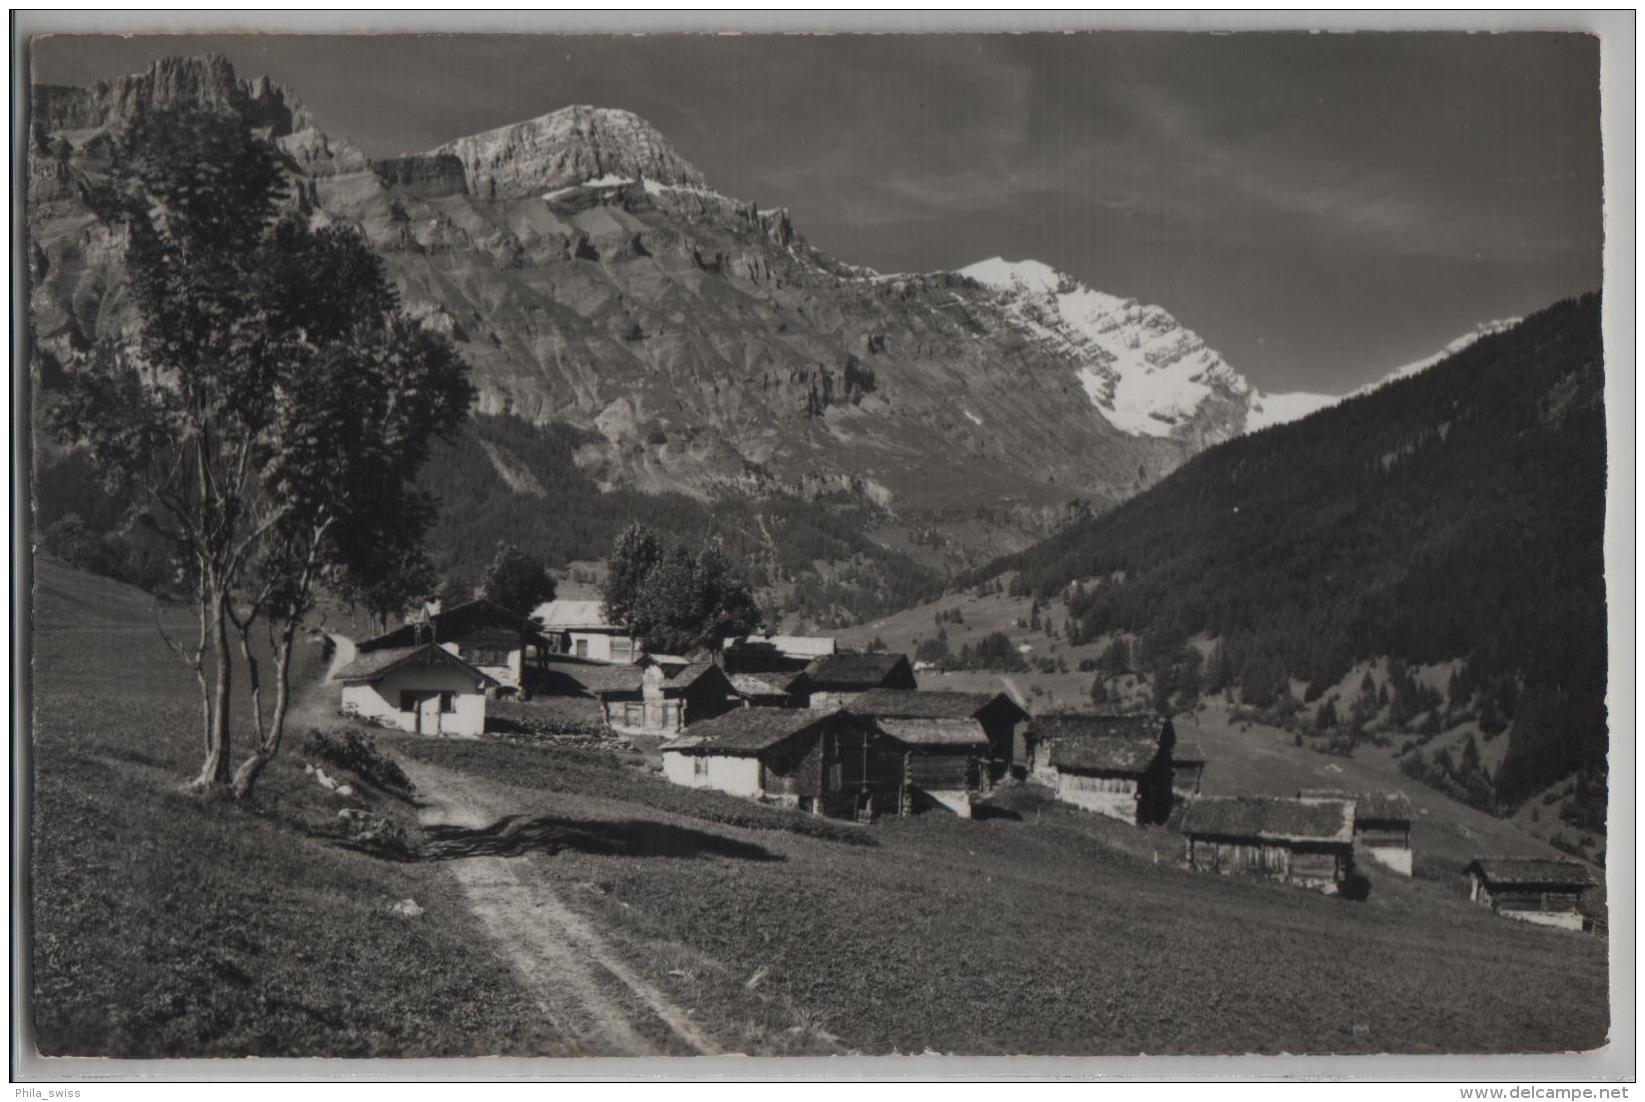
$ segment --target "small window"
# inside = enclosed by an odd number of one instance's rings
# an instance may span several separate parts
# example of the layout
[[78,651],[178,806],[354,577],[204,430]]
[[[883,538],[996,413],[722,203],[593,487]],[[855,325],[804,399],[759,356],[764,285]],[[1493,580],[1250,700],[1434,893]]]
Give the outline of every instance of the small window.
[[400,710],[404,712],[411,712],[417,710],[420,699],[420,694],[415,691],[409,690],[402,690],[400,694]]
[[575,655],[578,657],[587,657],[588,651],[588,641],[585,639],[577,639],[575,642]]
[[694,777],[706,777],[709,772],[709,762],[706,756],[698,755],[693,758]]
[[439,693],[440,705],[440,711],[443,713],[453,713],[456,711],[455,702],[455,691],[443,691]]
[[835,762],[829,769],[829,786],[832,791],[839,791],[843,786],[843,768],[841,763]]

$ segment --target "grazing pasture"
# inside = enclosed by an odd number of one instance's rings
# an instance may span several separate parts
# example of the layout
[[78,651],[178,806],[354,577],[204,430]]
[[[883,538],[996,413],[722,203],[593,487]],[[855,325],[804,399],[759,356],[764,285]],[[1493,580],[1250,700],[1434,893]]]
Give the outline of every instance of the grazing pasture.
[[[36,594],[31,878],[34,1026],[43,1053],[114,1055],[550,1055],[592,1051],[543,1010],[543,963],[522,951],[536,945],[556,960],[584,945],[589,996],[635,1015],[629,1034],[671,1052],[675,1034],[730,1052],[1049,1054],[1565,1051],[1603,1045],[1608,1031],[1604,940],[1505,921],[1467,902],[1453,877],[1409,880],[1374,873],[1370,900],[1361,904],[1271,884],[1190,873],[1178,866],[1181,837],[1163,826],[1141,830],[1052,803],[1031,786],[1004,787],[973,822],[937,813],[861,826],[805,818],[713,793],[676,789],[631,759],[543,746],[375,736],[421,785],[416,804],[363,782],[350,802],[404,826],[405,852],[360,848],[338,828],[339,799],[303,772],[303,738],[295,737],[250,806],[203,800],[180,790],[197,765],[202,741],[192,678],[159,643],[146,596],[41,561]],[[548,944],[541,928],[504,921],[533,901],[547,901],[568,941]],[[1259,748],[1235,731],[1197,735],[1213,755],[1252,755]],[[428,806],[466,809],[467,820],[430,821]],[[313,686],[324,656],[310,643],[304,682]],[[423,908],[415,919],[391,911],[404,898]],[[171,610],[167,624],[185,629],[187,610]]]

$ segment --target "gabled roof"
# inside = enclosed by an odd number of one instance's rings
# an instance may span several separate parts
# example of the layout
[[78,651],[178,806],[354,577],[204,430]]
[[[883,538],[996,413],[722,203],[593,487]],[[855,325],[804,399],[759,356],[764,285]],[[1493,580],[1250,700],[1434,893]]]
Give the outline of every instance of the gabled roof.
[[1150,713],[1115,714],[1111,713],[1053,713],[1032,717],[1027,731],[1032,738],[1050,743],[1050,764],[1060,769],[1140,775],[1150,769],[1163,748],[1164,720]]
[[1404,792],[1390,791],[1371,793],[1357,793],[1339,789],[1306,789],[1298,791],[1298,799],[1345,799],[1353,801],[1356,806],[1356,819],[1364,821],[1397,821],[1410,822],[1414,817],[1414,808]]
[[[874,725],[886,736],[905,745],[928,747],[989,747],[988,736],[978,721],[968,718],[877,718]],[[854,704],[850,710],[855,714],[860,714]]]
[[876,688],[864,693],[851,702],[850,709],[854,714],[877,717],[951,719],[971,719],[997,700],[1006,700],[1013,708],[1018,707],[1002,694],[975,693],[941,690],[929,691]]
[[543,624],[545,630],[555,632],[581,628],[591,630],[615,630],[614,626],[609,623],[603,609],[603,600],[581,600],[557,599],[538,606],[532,615]]
[[1178,740],[1173,746],[1171,757],[1173,764],[1205,764],[1207,758],[1200,744],[1192,740]]
[[837,686],[868,689],[880,686],[894,671],[898,665],[908,665],[907,655],[891,653],[838,654],[821,657],[812,661],[804,671],[810,684],[824,687]]
[[[485,599],[476,599],[435,614],[430,620],[434,627],[433,642],[441,643],[487,629],[502,628],[525,637],[526,641],[535,644],[545,644],[546,640],[531,619],[514,613]],[[360,643],[357,648],[363,652],[417,645],[418,626],[408,623]]]
[[663,744],[659,749],[710,754],[751,755],[773,747],[817,725],[843,717],[839,710],[824,712],[805,710],[762,708],[739,708],[718,717],[701,721],[688,727],[685,736]]
[[551,655],[545,662],[546,671],[556,679],[564,678],[576,683],[584,692],[592,695],[609,691],[640,691],[643,679],[643,669],[634,665],[603,663]]
[[1344,800],[1305,800],[1270,797],[1224,797],[1220,798],[1202,798],[1190,804],[1183,813],[1179,830],[1188,835],[1245,838],[1298,842],[1352,843],[1354,804]]
[[735,691],[748,696],[788,696],[787,683],[793,675],[765,675],[740,673],[727,675]]
[[1036,714],[1030,721],[1028,733],[1035,738],[1053,740],[1122,737],[1151,737],[1158,743],[1164,728],[1163,718],[1151,713],[1129,713],[1125,714],[1082,712]]
[[1065,737],[1054,740],[1051,745],[1050,764],[1058,769],[1138,775],[1147,773],[1161,753],[1161,745],[1156,734],[1117,734],[1100,737]]
[[482,686],[497,686],[498,681],[437,644],[427,643],[419,646],[396,648],[384,648],[359,654],[355,660],[334,673],[331,679],[346,682],[375,682],[395,669],[414,664],[454,666],[468,673]]
[[1488,883],[1495,887],[1554,887],[1580,890],[1595,886],[1597,881],[1590,867],[1580,862],[1562,859],[1522,858],[1476,858],[1469,866],[1470,871],[1479,870]]

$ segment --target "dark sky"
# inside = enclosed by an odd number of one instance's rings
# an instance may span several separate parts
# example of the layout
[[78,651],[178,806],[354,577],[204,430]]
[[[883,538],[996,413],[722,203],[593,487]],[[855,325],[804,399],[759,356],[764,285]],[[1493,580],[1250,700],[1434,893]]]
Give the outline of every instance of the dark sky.
[[1481,321],[1524,313],[1601,284],[1601,178],[1597,40],[1576,35],[1415,33],[1198,35],[1155,33],[989,36],[324,37],[54,38],[35,42],[35,80],[79,84],[141,69],[162,54],[224,52],[244,77],[265,73],[296,92],[332,137],[348,137],[373,157],[411,151],[575,103],[625,107],[650,120],[722,193],[792,210],[799,231],[838,258],[888,271],[952,268],[994,255],[1043,260],[1100,289],[1165,305],[1263,389],[1345,390],[1429,352]]

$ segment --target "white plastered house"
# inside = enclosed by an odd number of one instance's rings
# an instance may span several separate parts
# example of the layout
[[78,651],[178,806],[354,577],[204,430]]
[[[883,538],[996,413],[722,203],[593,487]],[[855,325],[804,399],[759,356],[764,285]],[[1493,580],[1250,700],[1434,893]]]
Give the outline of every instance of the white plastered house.
[[497,687],[497,680],[445,648],[429,642],[418,646],[380,649],[364,653],[332,676],[342,684],[341,714],[421,734],[439,736],[479,737],[485,729],[486,689]]

